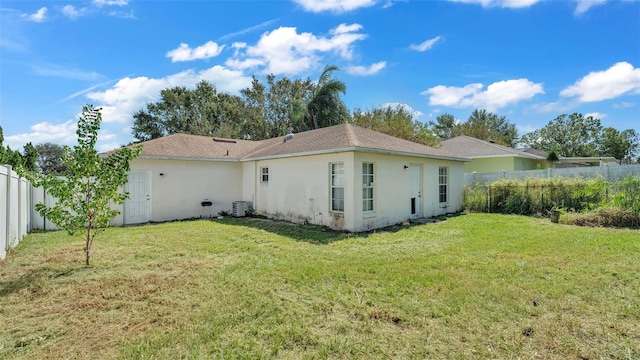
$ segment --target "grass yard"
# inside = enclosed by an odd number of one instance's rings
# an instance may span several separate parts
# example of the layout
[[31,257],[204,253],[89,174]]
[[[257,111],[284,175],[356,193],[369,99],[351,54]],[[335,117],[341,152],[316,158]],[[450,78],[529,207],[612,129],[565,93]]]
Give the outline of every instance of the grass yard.
[[321,228],[247,219],[181,222],[125,228],[110,228],[95,241],[91,268],[83,267],[82,240],[62,232],[31,234],[0,263],[0,358],[23,359],[66,358],[133,358],[148,359],[251,358],[318,359],[363,358],[418,359],[518,358],[525,359],[640,359],[640,231],[590,228],[551,224],[548,220],[495,214],[472,214],[453,217],[441,223],[392,228],[369,234],[349,234],[325,231]]

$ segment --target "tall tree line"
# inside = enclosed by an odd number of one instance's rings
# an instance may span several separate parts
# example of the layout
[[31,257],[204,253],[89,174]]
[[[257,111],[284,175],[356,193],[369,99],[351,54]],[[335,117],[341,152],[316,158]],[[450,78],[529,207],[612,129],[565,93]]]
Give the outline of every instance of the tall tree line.
[[23,148],[23,151],[13,150],[8,146],[4,147],[4,137],[2,128],[0,125],[0,164],[5,164],[10,165],[15,168],[22,167],[31,170],[36,170],[36,164],[38,153],[36,149],[31,142],[27,143]]
[[137,141],[144,141],[179,132],[200,135],[259,140],[285,135],[290,132],[298,132],[348,122],[350,115],[340,95],[346,93],[346,85],[334,77],[334,73],[340,69],[335,66],[326,66],[317,82],[299,79],[292,80],[285,77],[278,79],[273,75],[266,76],[266,85],[254,78],[249,88],[241,90],[239,96],[218,92],[213,84],[205,81],[199,82],[193,90],[182,87],[175,87],[162,90],[158,102],[146,104],[146,109],[142,109],[133,114],[134,121],[132,132]]

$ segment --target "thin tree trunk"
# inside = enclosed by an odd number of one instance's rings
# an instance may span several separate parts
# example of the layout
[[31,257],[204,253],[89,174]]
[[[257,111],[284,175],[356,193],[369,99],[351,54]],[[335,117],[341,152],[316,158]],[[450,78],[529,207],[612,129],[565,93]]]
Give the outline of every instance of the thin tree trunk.
[[90,256],[91,238],[91,230],[92,226],[91,225],[91,220],[87,226],[86,233],[86,245],[85,249],[86,257],[86,266],[90,266]]

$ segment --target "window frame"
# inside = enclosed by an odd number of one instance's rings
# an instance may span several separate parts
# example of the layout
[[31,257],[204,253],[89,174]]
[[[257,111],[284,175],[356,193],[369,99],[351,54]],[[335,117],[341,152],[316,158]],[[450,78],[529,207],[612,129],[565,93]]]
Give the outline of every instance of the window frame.
[[[373,162],[362,162],[362,209],[363,213],[371,213],[375,211],[375,165]],[[370,197],[368,196],[370,193]]]
[[263,167],[260,167],[260,182],[266,184],[270,183],[269,182],[269,167],[267,166]]
[[[344,182],[345,178],[344,169],[344,162],[333,162],[329,164],[329,173],[330,177],[329,182],[329,206],[330,212],[335,213],[344,213],[345,201]],[[335,196],[339,193],[341,193],[341,197]],[[340,201],[342,206],[336,206],[336,204],[340,204]],[[339,189],[343,190],[341,192],[337,191]]]
[[444,204],[448,203],[449,195],[448,196],[449,184],[449,167],[444,166],[440,166],[438,176],[438,195],[440,204]]

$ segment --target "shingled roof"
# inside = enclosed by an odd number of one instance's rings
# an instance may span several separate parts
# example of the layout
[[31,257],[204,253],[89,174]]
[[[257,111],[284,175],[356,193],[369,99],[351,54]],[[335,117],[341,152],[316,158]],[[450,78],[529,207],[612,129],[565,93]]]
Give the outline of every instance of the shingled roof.
[[184,134],[174,134],[141,143],[143,147],[141,158],[162,158],[202,160],[224,160],[237,161],[306,155],[344,151],[363,151],[381,153],[390,153],[402,155],[465,161],[470,160],[442,149],[438,149],[380,133],[351,124],[343,124],[299,133],[286,141],[281,137],[258,141],[214,138],[210,137]]
[[463,135],[442,141],[441,149],[460,156],[470,158],[499,157],[519,157],[540,160],[545,160],[545,157],[501,145],[487,141]]

